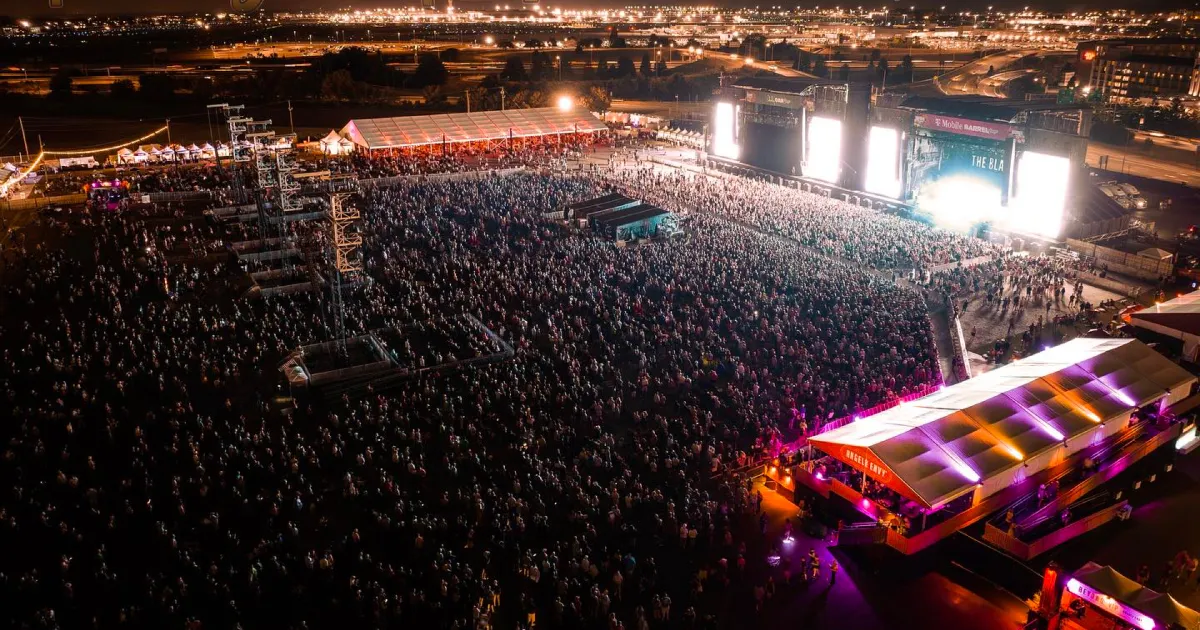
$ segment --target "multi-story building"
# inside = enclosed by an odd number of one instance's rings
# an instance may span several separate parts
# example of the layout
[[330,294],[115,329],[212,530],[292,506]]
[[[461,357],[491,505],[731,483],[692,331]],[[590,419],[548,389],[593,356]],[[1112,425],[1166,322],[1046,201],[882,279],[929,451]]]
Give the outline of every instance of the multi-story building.
[[1123,103],[1156,98],[1164,99],[1196,93],[1200,88],[1200,83],[1197,79],[1197,58],[1200,53],[1200,39],[1170,38],[1149,38],[1145,39],[1118,39],[1084,42],[1078,45],[1078,64],[1077,77],[1082,88],[1099,93],[1105,101]]

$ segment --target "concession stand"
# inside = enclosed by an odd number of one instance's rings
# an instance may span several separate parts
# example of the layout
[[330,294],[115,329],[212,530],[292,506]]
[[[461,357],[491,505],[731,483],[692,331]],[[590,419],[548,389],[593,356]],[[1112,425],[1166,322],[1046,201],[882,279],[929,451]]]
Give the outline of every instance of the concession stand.
[[1047,568],[1043,580],[1039,613],[1048,623],[1046,627],[1051,630],[1200,630],[1200,613],[1182,604],[1170,595],[1147,588],[1110,567],[1090,562],[1069,575],[1054,564]]

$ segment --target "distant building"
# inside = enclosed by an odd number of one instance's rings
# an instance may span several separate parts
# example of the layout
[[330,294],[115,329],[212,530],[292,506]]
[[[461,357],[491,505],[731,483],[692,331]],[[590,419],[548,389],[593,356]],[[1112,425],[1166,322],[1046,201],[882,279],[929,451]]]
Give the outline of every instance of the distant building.
[[1076,77],[1084,90],[1097,92],[1102,100],[1114,103],[1124,103],[1153,98],[1167,99],[1200,92],[1200,74],[1197,70],[1197,60],[1200,53],[1200,39],[1180,38],[1149,38],[1145,39],[1117,39],[1083,42],[1078,45],[1078,65]]

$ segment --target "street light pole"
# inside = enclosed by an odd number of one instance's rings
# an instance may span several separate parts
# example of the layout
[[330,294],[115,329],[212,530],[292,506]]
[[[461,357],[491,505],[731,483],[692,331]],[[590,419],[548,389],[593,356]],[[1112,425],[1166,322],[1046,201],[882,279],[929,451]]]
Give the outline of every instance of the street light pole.
[[19,117],[18,119],[21,131],[24,146],[26,155],[29,155],[29,150],[26,135],[25,129],[23,125],[23,117]]

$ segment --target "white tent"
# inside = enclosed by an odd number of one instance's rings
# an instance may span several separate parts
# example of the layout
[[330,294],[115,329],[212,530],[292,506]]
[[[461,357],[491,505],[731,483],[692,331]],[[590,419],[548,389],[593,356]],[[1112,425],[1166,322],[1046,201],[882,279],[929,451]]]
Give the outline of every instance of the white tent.
[[339,155],[341,152],[341,143],[343,139],[336,131],[332,130],[325,136],[319,142],[321,152],[328,155]]
[[606,131],[607,127],[594,115],[580,108],[564,111],[557,108],[536,108],[387,118],[351,120],[341,131],[341,135],[348,138],[357,145],[370,150],[485,141],[579,133],[594,133]]
[[811,438],[809,443],[873,477],[900,494],[929,507],[937,507],[980,488],[974,500],[980,500],[1061,461],[1069,455],[1125,428],[1133,411],[1156,402],[1175,403],[1187,396],[1196,378],[1144,344],[1134,339],[1099,339],[1081,338],[1013,363],[922,398]]
[[1200,357],[1200,291],[1179,296],[1163,303],[1154,305],[1132,314],[1129,319],[1132,325],[1183,341],[1183,357],[1195,363]]
[[1155,260],[1168,260],[1170,259],[1175,255],[1171,252],[1157,247],[1152,247],[1138,251],[1138,256]]

